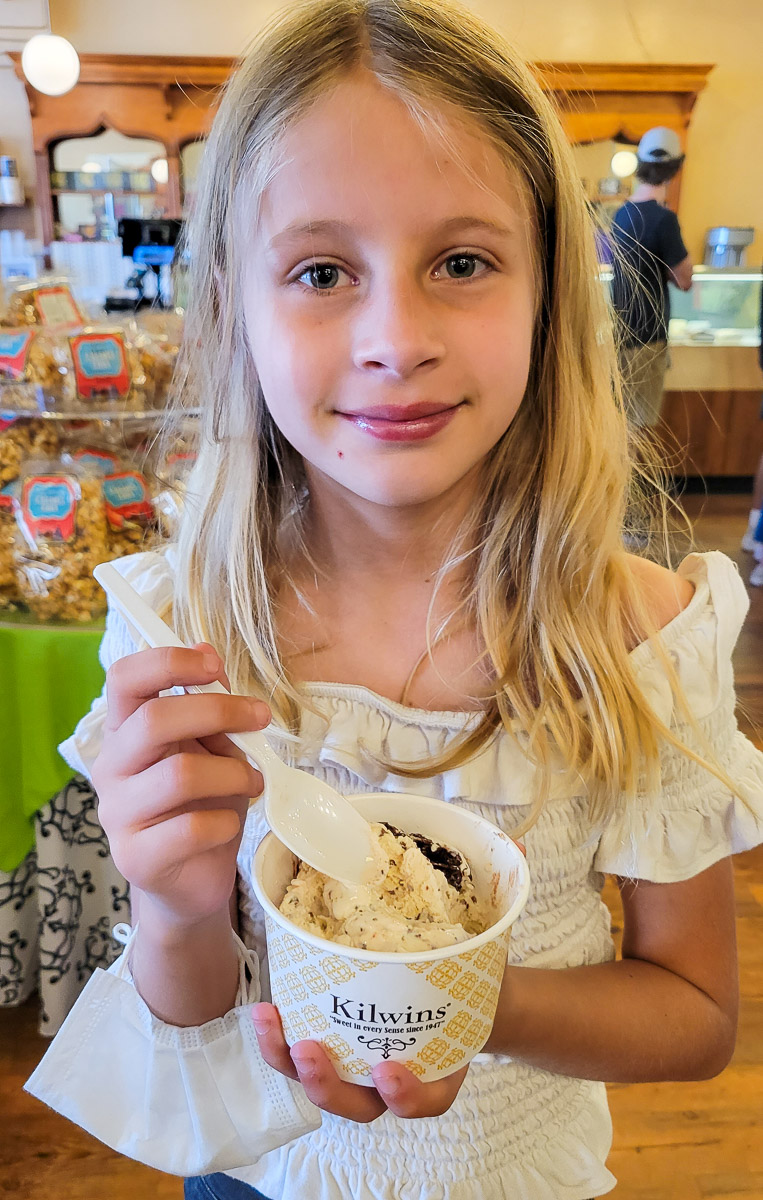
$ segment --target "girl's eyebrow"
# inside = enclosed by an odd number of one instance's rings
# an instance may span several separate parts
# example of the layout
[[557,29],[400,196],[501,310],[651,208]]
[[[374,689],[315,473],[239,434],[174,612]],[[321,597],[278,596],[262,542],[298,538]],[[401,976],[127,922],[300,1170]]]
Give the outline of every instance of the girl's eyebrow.
[[335,220],[316,220],[318,221],[295,222],[287,226],[270,239],[270,246],[277,247],[284,243],[297,240],[302,237],[319,234],[349,235],[352,231],[351,226],[344,222]]
[[[306,236],[313,236],[325,234],[340,236],[352,236],[358,232],[353,226],[343,221],[326,219],[306,222],[295,222],[287,226],[270,239],[270,246],[276,248]],[[457,216],[443,220],[428,231],[433,238],[452,234],[462,230],[473,230],[506,238],[516,238],[516,229],[493,220],[482,217],[468,216]]]

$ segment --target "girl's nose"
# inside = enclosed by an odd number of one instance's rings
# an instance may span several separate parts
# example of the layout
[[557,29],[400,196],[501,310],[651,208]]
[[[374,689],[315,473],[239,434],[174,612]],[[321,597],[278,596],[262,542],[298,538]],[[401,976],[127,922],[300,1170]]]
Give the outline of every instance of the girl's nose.
[[420,369],[433,367],[441,361],[445,352],[444,340],[433,310],[433,305],[422,291],[413,285],[393,286],[376,287],[358,313],[353,342],[353,361],[355,366],[366,371],[375,371],[403,381]]

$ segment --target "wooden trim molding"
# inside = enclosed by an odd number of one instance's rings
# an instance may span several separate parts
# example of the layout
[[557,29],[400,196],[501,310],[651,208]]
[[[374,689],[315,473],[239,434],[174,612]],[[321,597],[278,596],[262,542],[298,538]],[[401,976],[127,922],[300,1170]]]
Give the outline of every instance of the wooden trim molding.
[[229,57],[176,57],[82,54],[80,77],[73,90],[55,98],[38,92],[24,78],[19,53],[10,53],[16,75],[23,80],[29,100],[37,169],[37,201],[40,211],[44,243],[48,244],[55,235],[54,203],[50,185],[50,150],[60,140],[92,136],[104,127],[114,129],[126,136],[158,141],[164,146],[169,168],[167,216],[180,218],[182,207],[179,165],[181,148],[206,135],[223,86],[236,60]]
[[[50,148],[63,139],[90,136],[106,126],[129,136],[159,141],[164,147],[172,171],[183,146],[206,135],[224,84],[237,60],[225,57],[82,54],[79,83],[64,96],[50,97],[38,92],[25,80],[18,51],[10,53],[17,76],[24,82],[30,106],[38,184],[37,202],[41,212],[44,242],[54,239],[53,201],[49,180]],[[577,144],[620,137],[635,144],[649,127],[660,124],[674,128],[684,140],[694,105],[713,67],[709,64],[560,63],[537,62],[533,66],[543,88],[552,95],[568,137]],[[168,189],[172,210],[167,216],[181,216],[179,175]],[[675,207],[678,199],[678,182],[668,201]]]

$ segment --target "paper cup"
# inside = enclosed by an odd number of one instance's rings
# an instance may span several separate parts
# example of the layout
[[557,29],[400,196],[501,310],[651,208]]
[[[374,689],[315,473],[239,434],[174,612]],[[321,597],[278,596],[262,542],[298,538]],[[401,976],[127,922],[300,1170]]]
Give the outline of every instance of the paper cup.
[[269,832],[255,852],[253,878],[255,892],[265,911],[272,1000],[279,1010],[288,1044],[309,1038],[323,1044],[342,1079],[373,1087],[371,1068],[382,1061],[400,1061],[424,1082],[442,1078],[468,1063],[484,1046],[491,1031],[506,960],[512,924],[525,906],[529,890],[529,873],[524,856],[509,836],[481,817],[441,801],[413,795],[378,793],[348,797],[368,820],[388,822],[405,832],[419,833],[460,851],[470,864],[477,896],[494,918],[486,931],[454,946],[414,953],[381,953],[334,944],[294,926],[278,909],[299,860]]

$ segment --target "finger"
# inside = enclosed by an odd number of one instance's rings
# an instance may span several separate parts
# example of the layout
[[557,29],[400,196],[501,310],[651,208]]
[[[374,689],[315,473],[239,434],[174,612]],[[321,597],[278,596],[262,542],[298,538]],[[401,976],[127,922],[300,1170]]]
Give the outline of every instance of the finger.
[[348,1118],[360,1123],[372,1122],[386,1110],[386,1104],[375,1089],[347,1082],[340,1079],[329,1057],[320,1044],[310,1041],[300,1041],[291,1047],[291,1057],[296,1066],[299,1079],[310,1101],[325,1111]]
[[245,811],[250,799],[262,792],[262,776],[244,759],[222,758],[185,752],[167,757],[128,780],[119,790],[120,818],[134,828],[143,828],[201,804],[208,808],[233,807]]
[[111,738],[109,746],[110,770],[121,776],[134,775],[147,768],[184,741],[202,739],[220,733],[246,732],[263,728],[270,718],[270,711],[264,703],[250,697],[203,693],[152,698],[146,701],[121,724],[117,738]]
[[106,686],[108,708],[106,730],[115,730],[147,700],[174,687],[209,683],[219,678],[223,671],[223,665],[219,655],[210,648],[202,650],[171,647],[141,651],[126,656],[114,663],[107,673]]
[[282,1031],[282,1027],[278,1010],[272,1004],[258,1003],[252,1007],[251,1014],[261,1053],[265,1061],[274,1069],[294,1080],[298,1080],[298,1074]]
[[[214,655],[218,657],[214,648],[210,643],[200,642],[190,648],[201,652],[205,655]],[[231,691],[231,687],[229,679],[224,669],[224,666],[221,660],[221,669],[216,678],[227,690]]]
[[226,734],[214,734],[197,739],[200,746],[211,755],[245,760],[247,756],[230,739]]
[[155,891],[162,880],[177,874],[178,869],[186,865],[191,859],[224,846],[240,836],[244,820],[231,808],[186,812],[146,828],[133,837],[110,839],[112,854],[122,874],[136,887],[145,891]]
[[400,1063],[381,1063],[372,1070],[372,1077],[377,1090],[391,1112],[401,1118],[435,1117],[443,1114],[450,1108],[466,1076],[468,1065],[444,1079],[424,1084]]

